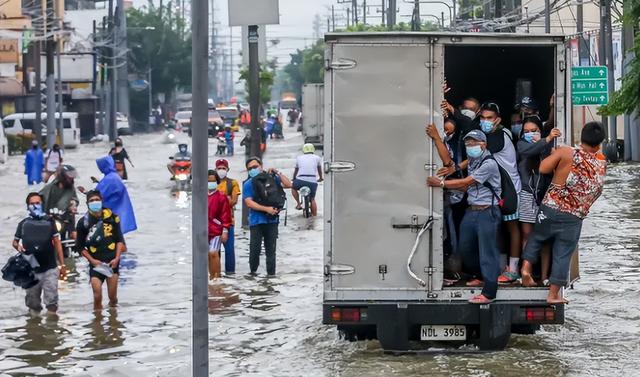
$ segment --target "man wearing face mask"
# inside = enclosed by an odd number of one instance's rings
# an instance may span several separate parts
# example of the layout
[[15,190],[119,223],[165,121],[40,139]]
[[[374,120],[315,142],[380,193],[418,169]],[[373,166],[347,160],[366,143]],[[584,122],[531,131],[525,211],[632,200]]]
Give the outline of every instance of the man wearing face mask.
[[456,124],[456,132],[453,137],[456,141],[456,148],[453,149],[457,151],[457,163],[464,161],[467,157],[462,137],[472,130],[479,129],[479,120],[477,116],[480,108],[480,104],[478,100],[472,97],[468,97],[463,102],[459,109],[457,109],[446,100],[442,102],[441,106],[444,116],[453,120]]
[[58,308],[58,278],[64,276],[66,272],[62,247],[59,234],[53,222],[43,213],[43,198],[37,193],[33,192],[28,194],[26,201],[29,216],[18,224],[12,245],[19,252],[34,256],[39,265],[34,271],[38,281],[36,285],[26,290],[25,304],[33,313],[39,313],[42,309],[42,302],[49,314],[55,314]]
[[79,202],[74,184],[77,173],[76,169],[70,165],[62,165],[58,170],[55,179],[51,182],[44,186],[40,193],[42,195],[44,202],[44,212],[48,213],[55,208],[63,211],[68,208],[71,200]]
[[480,275],[483,280],[475,279],[467,282],[467,286],[483,287],[481,293],[468,301],[474,304],[487,304],[495,300],[498,286],[498,277],[500,273],[500,257],[496,241],[499,227],[501,222],[501,213],[494,196],[501,194],[500,174],[497,163],[492,157],[487,148],[487,136],[479,130],[472,130],[463,138],[467,155],[469,156],[468,165],[469,176],[459,179],[443,180],[435,175],[427,179],[427,185],[434,187],[440,187],[444,189],[467,191],[469,206],[462,220],[456,254],[460,256],[466,271],[474,275]]
[[[250,254],[249,261],[251,274],[256,276],[259,265],[259,259],[263,241],[264,239],[264,243],[266,258],[266,267],[268,276],[275,276],[276,272],[276,243],[278,236],[279,213],[282,208],[263,200],[263,194],[254,190],[254,179],[258,179],[263,171],[262,159],[256,157],[250,157],[245,164],[250,178],[243,185],[244,200],[247,206],[250,210],[249,215],[250,239]],[[291,188],[293,183],[282,173],[274,169],[270,169],[266,172],[273,177],[274,185],[270,185],[273,194],[279,196],[284,195],[284,188]]]
[[234,220],[235,207],[238,202],[241,193],[238,181],[228,177],[229,167],[229,162],[223,158],[216,161],[216,170],[220,180],[217,189],[227,197],[231,210],[231,225],[228,230],[228,239],[223,243],[225,262],[225,275],[231,275],[235,274],[235,237],[234,233],[235,229],[235,218]]
[[118,302],[117,293],[121,253],[125,250],[125,241],[120,226],[120,218],[107,208],[103,207],[102,196],[100,192],[95,189],[86,193],[88,211],[77,223],[77,234],[76,247],[78,252],[89,261],[90,268],[89,273],[91,286],[93,291],[93,304],[94,310],[102,310],[102,285],[106,279],[110,307],[116,307]]
[[43,180],[42,173],[44,165],[44,155],[38,144],[37,140],[33,140],[32,144],[32,148],[26,152],[25,159],[25,174],[27,178],[28,185],[33,185],[40,184]]

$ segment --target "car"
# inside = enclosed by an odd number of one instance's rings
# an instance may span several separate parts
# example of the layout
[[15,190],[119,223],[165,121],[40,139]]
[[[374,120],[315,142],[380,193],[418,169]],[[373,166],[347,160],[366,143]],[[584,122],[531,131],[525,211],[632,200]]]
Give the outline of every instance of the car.
[[238,131],[239,127],[235,126],[235,121],[239,116],[239,112],[236,107],[219,107],[215,109],[221,116],[224,122],[224,126],[230,126],[234,132]]
[[116,112],[116,127],[118,136],[127,135],[131,135],[134,133],[133,132],[130,126],[129,120],[127,116],[123,114],[118,112],[117,114]]
[[4,127],[0,127],[0,162],[2,163],[6,163],[8,158],[8,141],[4,131]]
[[179,111],[175,114],[174,119],[175,124],[177,129],[181,129],[184,133],[190,131],[191,125],[192,111],[188,110],[190,111]]
[[[208,115],[208,137],[216,137],[219,132],[224,131],[224,123],[222,118],[219,113],[215,110],[209,110]],[[191,126],[188,131],[189,136],[192,136],[192,131]]]
[[[3,118],[2,123],[5,133],[9,135],[32,134],[36,119],[36,113],[14,113]],[[78,113],[72,112],[62,112],[63,124],[64,148],[76,148],[80,143],[80,129],[78,123]],[[41,117],[42,125],[41,134],[44,139],[47,133],[47,126],[46,124],[47,114],[42,112]],[[55,112],[55,120],[59,119],[60,114]]]

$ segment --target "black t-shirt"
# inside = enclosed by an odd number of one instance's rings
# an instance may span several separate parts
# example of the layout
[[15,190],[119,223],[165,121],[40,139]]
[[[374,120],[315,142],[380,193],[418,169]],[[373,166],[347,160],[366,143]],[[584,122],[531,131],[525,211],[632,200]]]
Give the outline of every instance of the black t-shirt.
[[[26,250],[25,254],[33,254],[40,266],[34,270],[37,273],[41,273],[57,267],[56,255],[53,243],[53,238],[60,237],[52,220],[48,218],[38,220],[27,218],[19,222],[14,238],[18,241],[22,241],[24,246],[34,242],[38,244],[38,239],[43,240],[42,247],[37,250]],[[28,221],[33,221],[33,224],[24,225]]]
[[126,150],[127,149],[122,148],[120,152],[116,152],[116,148],[112,148],[110,152],[110,154],[116,163],[117,162],[124,164],[125,160],[129,158],[128,154]]
[[[77,233],[76,244],[77,251],[80,253],[86,249],[93,258],[105,262],[109,262],[115,258],[117,243],[120,242],[125,243],[124,237],[121,230],[119,218],[108,209],[103,209],[103,215],[101,218],[88,214],[82,217],[78,222],[76,228]],[[102,227],[97,225],[102,220]]]

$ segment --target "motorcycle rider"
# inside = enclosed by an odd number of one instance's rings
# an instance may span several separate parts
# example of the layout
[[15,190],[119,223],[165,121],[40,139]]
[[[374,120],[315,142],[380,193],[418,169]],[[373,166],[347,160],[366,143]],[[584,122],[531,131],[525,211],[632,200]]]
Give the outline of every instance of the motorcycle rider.
[[293,176],[292,190],[292,194],[296,202],[296,209],[302,210],[302,206],[298,192],[302,187],[307,186],[311,191],[309,197],[311,204],[311,216],[317,216],[317,205],[315,199],[318,186],[318,182],[323,182],[322,165],[322,157],[315,155],[315,148],[313,144],[308,143],[303,145],[303,155],[301,155],[296,158],[296,164]]
[[172,157],[170,157],[171,161],[167,164],[167,167],[170,172],[172,177],[174,176],[174,172],[173,168],[177,160],[178,161],[191,161],[191,154],[188,150],[188,145],[184,143],[178,145],[179,152],[177,153]]

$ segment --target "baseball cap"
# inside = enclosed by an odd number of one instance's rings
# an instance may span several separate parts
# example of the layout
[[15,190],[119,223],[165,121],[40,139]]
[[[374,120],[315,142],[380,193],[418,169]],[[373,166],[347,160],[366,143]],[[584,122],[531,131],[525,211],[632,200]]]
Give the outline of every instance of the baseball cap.
[[486,136],[484,133],[479,130],[471,130],[470,132],[465,135],[463,140],[469,139],[473,139],[478,141],[485,142],[487,141]]
[[216,168],[220,167],[224,167],[227,169],[229,169],[229,162],[225,159],[218,159],[215,164]]
[[70,178],[77,178],[78,175],[76,170],[73,166],[69,165],[62,165],[60,168],[60,174]]

